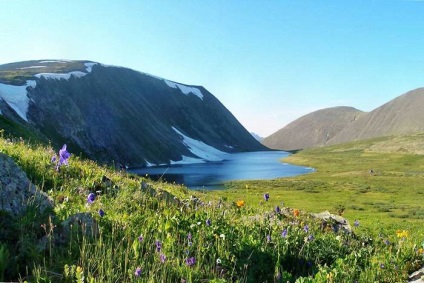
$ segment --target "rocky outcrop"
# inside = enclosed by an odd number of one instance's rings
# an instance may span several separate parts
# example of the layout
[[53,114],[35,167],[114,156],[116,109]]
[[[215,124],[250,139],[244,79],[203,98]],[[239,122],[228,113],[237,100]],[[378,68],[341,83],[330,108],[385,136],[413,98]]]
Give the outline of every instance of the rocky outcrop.
[[4,154],[0,153],[0,210],[4,211],[13,216],[18,216],[23,214],[28,206],[34,206],[42,210],[53,207],[53,201],[43,192],[39,190],[30,182],[25,173],[10,157]]

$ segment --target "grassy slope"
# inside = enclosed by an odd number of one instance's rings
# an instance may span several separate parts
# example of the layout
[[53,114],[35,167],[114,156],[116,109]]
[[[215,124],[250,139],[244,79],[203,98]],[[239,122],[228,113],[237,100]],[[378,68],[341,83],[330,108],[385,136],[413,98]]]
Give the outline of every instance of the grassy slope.
[[[347,147],[336,147],[302,152],[293,156],[290,161],[315,166],[319,173],[299,177],[272,181],[250,182],[247,190],[243,181],[229,184],[242,189],[208,193],[192,192],[173,184],[152,183],[152,192],[140,190],[140,182],[146,179],[98,166],[93,162],[71,156],[70,165],[56,172],[50,161],[53,149],[46,147],[34,147],[22,142],[12,143],[0,138],[0,151],[12,157],[24,170],[33,182],[49,194],[55,201],[55,209],[49,216],[29,213],[20,219],[9,222],[7,217],[0,215],[2,230],[0,234],[0,259],[9,267],[3,275],[0,267],[0,281],[22,278],[32,282],[81,282],[82,275],[89,282],[179,282],[183,279],[189,282],[296,282],[402,282],[408,274],[422,264],[422,255],[416,251],[422,240],[412,228],[420,228],[415,218],[391,217],[390,213],[403,213],[394,208],[392,212],[376,212],[376,208],[366,202],[390,202],[390,190],[402,190],[414,181],[419,186],[421,163],[419,156],[402,153],[383,154],[375,152],[382,140],[366,143],[357,143]],[[299,217],[272,213],[274,206],[282,201],[288,206],[315,212],[341,205],[347,206],[345,216],[361,219],[361,226],[354,229],[358,237],[339,231],[321,231],[320,224],[302,212]],[[65,244],[58,244],[53,241],[58,236],[52,232],[61,229],[60,222],[76,213],[89,213],[96,220],[97,232],[94,236],[76,234]],[[391,242],[389,246],[381,241],[369,241],[365,231],[367,226],[376,231],[376,226],[368,218],[381,218],[383,236]],[[180,199],[181,203],[172,203],[161,198],[160,190],[169,191]],[[51,242],[49,247],[41,254],[36,248],[44,233]],[[389,225],[392,218],[393,229],[406,228],[410,233],[408,238],[398,238]],[[99,191],[93,204],[87,205],[86,199],[89,192]],[[231,201],[243,198],[247,204],[239,209]],[[350,208],[359,197],[367,198],[356,203],[365,210]],[[270,192],[270,201],[265,203],[261,194]],[[190,195],[200,196],[206,203],[194,201]],[[229,202],[222,202],[217,199],[222,194],[229,198]],[[102,183],[103,176],[108,177],[114,185]],[[376,173],[373,177],[367,174],[371,164]],[[138,266],[143,270],[138,279],[134,273]],[[413,198],[404,197],[409,209]],[[98,215],[99,208],[107,213],[103,218]],[[187,265],[187,259],[195,258],[195,264]],[[157,251],[156,241],[161,243],[161,251]],[[408,138],[402,151],[407,151]],[[386,161],[399,162],[399,167]],[[160,259],[160,255],[167,256],[163,263]],[[288,236],[281,236],[284,228]],[[13,238],[6,233],[10,228]],[[421,201],[416,197],[416,207]],[[137,238],[143,234],[142,242]]]
[[[382,230],[391,231],[405,228],[415,232],[417,236],[423,237],[422,221],[424,217],[424,159],[422,154],[424,149],[424,133],[411,136],[381,138],[329,147],[312,149],[299,152],[285,159],[285,162],[314,167],[318,172],[307,175],[290,178],[266,181],[234,182],[228,184],[229,190],[218,192],[218,194],[232,200],[240,198],[253,198],[268,191],[273,198],[269,199],[276,204],[282,202],[289,207],[295,207],[311,212],[320,212],[326,210],[335,213],[339,210],[344,208],[344,216],[350,220],[359,219],[364,226],[377,234]],[[370,174],[370,168],[374,173]],[[246,190],[246,185],[250,187]]]

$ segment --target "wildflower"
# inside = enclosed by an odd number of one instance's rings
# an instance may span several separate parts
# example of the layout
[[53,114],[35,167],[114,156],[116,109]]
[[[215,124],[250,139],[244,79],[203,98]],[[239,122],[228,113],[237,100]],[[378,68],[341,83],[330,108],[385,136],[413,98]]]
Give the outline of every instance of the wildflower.
[[55,163],[57,159],[57,157],[55,154],[53,157],[52,155],[51,162],[51,163]]
[[82,273],[83,272],[83,268],[81,266],[77,266],[76,269],[76,273]]
[[311,233],[307,238],[306,240],[309,242],[313,241],[314,239],[314,237]]
[[424,254],[424,249],[423,248],[419,248],[417,251],[418,254]]
[[381,263],[380,266],[381,269],[384,269],[385,267],[384,263]]
[[264,200],[267,201],[268,201],[269,197],[269,193],[265,193],[264,196]]
[[309,229],[308,225],[305,225],[304,228],[305,233],[308,233]]
[[90,193],[87,198],[87,202],[90,204],[92,204],[95,200],[96,197],[94,193]]
[[160,241],[158,240],[156,240],[156,248],[157,252],[160,252],[161,250],[162,245]]
[[354,226],[357,227],[359,226],[359,220],[355,220],[354,222]]
[[160,255],[160,259],[161,263],[164,263],[166,260],[166,256],[165,255],[161,253]]
[[189,257],[191,258],[187,258],[186,261],[186,265],[189,266],[193,266],[196,262],[195,257]]
[[64,165],[62,164],[68,165],[68,160],[71,155],[67,150],[67,146],[65,143],[62,148],[59,151],[59,165]]
[[396,232],[398,238],[407,238],[408,236],[408,232],[405,230],[402,231],[398,230]]
[[244,206],[245,204],[244,200],[238,200],[236,203],[237,207],[239,207],[239,208]]
[[138,277],[141,275],[142,271],[140,267],[137,267],[134,273],[135,276]]
[[219,257],[216,261],[217,266],[218,265],[222,263],[220,262],[222,262],[220,258]]
[[220,234],[220,239],[221,237],[224,241],[225,239],[225,234]]
[[295,217],[298,217],[300,213],[298,209],[294,209],[293,214]]
[[101,218],[102,217],[106,214],[105,213],[102,209],[99,209],[98,214],[99,214]]
[[267,242],[271,242],[271,237],[272,236],[268,235],[266,236]]
[[206,220],[206,225],[209,226],[211,225],[211,220],[209,219]]
[[276,206],[275,211],[278,215],[281,211],[280,207],[278,206]]
[[190,240],[192,239],[192,236],[190,232],[189,232],[187,236],[187,239]]
[[387,239],[383,241],[385,242],[384,243],[387,245],[391,244],[389,243],[391,242]]
[[281,235],[284,239],[286,237],[288,232],[287,229],[284,229],[281,234]]

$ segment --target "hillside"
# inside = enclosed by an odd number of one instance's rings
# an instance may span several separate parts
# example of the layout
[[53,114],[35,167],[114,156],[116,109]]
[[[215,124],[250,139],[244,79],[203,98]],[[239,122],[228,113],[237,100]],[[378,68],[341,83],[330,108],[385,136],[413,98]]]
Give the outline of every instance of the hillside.
[[319,110],[306,115],[294,121],[275,133],[265,138],[262,142],[265,146],[273,149],[294,150],[326,145],[328,141],[336,135],[342,130],[347,127],[357,119],[363,115],[363,112],[351,107],[335,107],[326,109]]
[[0,112],[2,116],[0,127],[6,128],[5,122],[12,123],[24,129],[27,134],[41,140],[50,140],[55,145],[66,143],[73,150],[103,163],[118,163],[136,166],[222,160],[227,152],[262,150],[267,149],[254,139],[229,111],[209,92],[204,87],[185,85],[126,68],[106,65],[89,61],[47,60],[39,60],[0,65]]
[[424,132],[424,112],[422,108],[424,104],[424,88],[420,88],[406,93],[394,99],[357,119],[355,122],[338,133],[331,139],[329,140],[328,144],[335,144],[357,140],[362,140],[377,137],[396,135],[401,135]]
[[264,139],[263,144],[271,148],[285,150],[290,150],[303,149],[343,143],[353,141],[370,139],[371,138],[396,135],[403,135],[424,132],[424,111],[422,111],[422,105],[424,105],[424,88],[420,88],[404,94],[394,99],[370,112],[362,112],[350,107],[338,107],[319,110],[306,115],[294,121],[285,127],[275,133]]

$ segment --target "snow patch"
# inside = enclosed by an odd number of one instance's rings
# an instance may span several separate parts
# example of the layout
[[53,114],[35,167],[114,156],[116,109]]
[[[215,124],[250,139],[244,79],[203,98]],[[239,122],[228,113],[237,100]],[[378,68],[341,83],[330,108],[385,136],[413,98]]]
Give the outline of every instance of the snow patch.
[[90,62],[92,63],[87,63],[83,64],[86,66],[86,70],[89,74],[92,70],[92,67],[97,64],[99,63]]
[[[222,161],[224,156],[228,154],[227,153],[219,150],[200,141],[191,138],[187,136],[186,136],[174,127],[171,128],[178,134],[183,137],[183,144],[189,149],[191,153],[203,160],[208,161]],[[184,161],[184,157],[183,155],[183,159]]]
[[198,88],[186,86],[181,84],[170,81],[164,79],[164,81],[169,87],[174,88],[180,89],[181,92],[186,95],[189,95],[190,93],[195,95],[201,99],[203,100],[203,95],[199,89]]
[[182,158],[182,160],[176,161],[171,160],[170,163],[172,165],[176,165],[191,164],[202,163],[206,163],[206,161],[205,160],[191,157],[188,157],[183,155]]
[[20,70],[29,69],[42,68],[46,68],[46,66],[30,66],[28,67],[16,68]]
[[46,79],[59,79],[57,80],[63,79],[68,80],[72,77],[70,76],[76,76],[74,77],[80,78],[88,74],[80,71],[73,71],[69,73],[41,73],[34,75],[35,77],[40,78],[42,77]]
[[29,87],[36,88],[36,81],[32,80],[28,80],[25,85],[21,86],[17,86],[5,84],[0,83],[0,97],[23,119],[28,122],[27,117],[28,108],[29,104],[29,99],[27,95],[27,88]]

